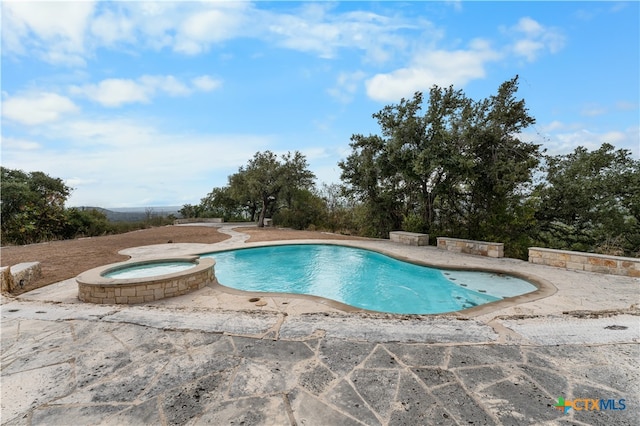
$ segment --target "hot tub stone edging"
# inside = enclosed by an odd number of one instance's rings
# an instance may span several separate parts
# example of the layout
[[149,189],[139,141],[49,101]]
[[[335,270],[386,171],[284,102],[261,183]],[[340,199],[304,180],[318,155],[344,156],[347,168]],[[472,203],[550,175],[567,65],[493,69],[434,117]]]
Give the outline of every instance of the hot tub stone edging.
[[[78,299],[84,302],[103,304],[131,304],[151,302],[170,297],[182,295],[216,282],[214,267],[216,261],[212,258],[201,258],[197,256],[180,256],[182,257],[161,258],[139,261],[127,261],[101,266],[84,272],[75,278],[78,285]],[[173,262],[171,261],[193,262],[195,266],[186,270],[174,273],[141,278],[121,279],[104,277],[103,274],[111,270],[129,266],[136,266],[153,263]]]

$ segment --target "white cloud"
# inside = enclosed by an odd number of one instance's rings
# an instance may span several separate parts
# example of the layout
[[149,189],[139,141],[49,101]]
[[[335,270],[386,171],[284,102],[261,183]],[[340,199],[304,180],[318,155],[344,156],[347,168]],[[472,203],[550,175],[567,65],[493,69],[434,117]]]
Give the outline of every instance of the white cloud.
[[75,2],[31,2],[7,1],[2,3],[2,45],[4,50],[18,54],[35,54],[47,62],[79,65],[84,63],[85,47],[85,31],[95,6],[94,2],[89,1]]
[[222,85],[222,81],[218,80],[206,75],[204,75],[192,79],[192,83],[194,87],[202,91],[208,92],[218,88]]
[[74,189],[78,186],[89,185],[97,182],[94,180],[89,180],[76,177],[72,177],[64,180],[64,183],[70,187]]
[[[136,206],[150,204],[195,203],[215,186],[225,185],[227,176],[234,172],[258,151],[262,151],[273,145],[273,137],[253,134],[203,134],[199,135],[165,132],[152,125],[137,120],[100,118],[93,120],[63,120],[54,124],[45,124],[34,141],[40,147],[24,156],[24,147],[17,143],[5,145],[3,140],[3,166],[25,170],[38,170],[63,179],[75,188],[69,200],[69,205],[89,205],[114,206],[114,204]],[[68,142],[63,150],[58,141]],[[56,144],[56,150],[50,150],[46,147]],[[112,199],[117,192],[117,200]]]
[[595,131],[580,123],[563,123],[555,121],[547,125],[541,126],[539,133],[524,132],[521,136],[523,140],[540,144],[547,149],[547,154],[552,155],[566,154],[574,151],[579,145],[590,150],[598,149],[604,143],[609,143],[613,145],[618,149],[626,149],[630,151],[635,158],[640,158],[640,128],[636,127],[632,127],[622,130]]
[[90,25],[91,34],[97,39],[98,44],[102,45],[111,46],[119,42],[127,41],[131,42],[135,42],[135,24],[132,19],[118,11],[106,10],[101,14],[96,16]]
[[501,55],[490,47],[488,43],[482,40],[474,40],[467,50],[448,51],[444,50],[430,50],[416,54],[410,66],[385,74],[378,74],[366,81],[367,94],[371,98],[378,101],[398,101],[403,97],[409,97],[416,91],[425,91],[436,85],[443,87],[451,85],[462,86],[474,79],[484,78],[485,74],[485,64],[499,59]]
[[527,60],[531,62],[535,60],[539,52],[546,46],[541,42],[528,39],[524,39],[515,42],[513,46],[513,50],[517,56],[525,56]]
[[185,55],[197,55],[209,51],[215,46],[231,39],[243,37],[268,41],[280,47],[316,54],[324,58],[334,58],[341,49],[350,49],[364,52],[364,60],[381,63],[399,55],[405,55],[408,45],[406,37],[398,32],[409,30],[431,39],[440,35],[430,22],[419,18],[405,18],[396,12],[378,13],[360,11],[336,12],[332,4],[304,3],[293,12],[276,12],[248,2],[89,2],[11,2],[3,2],[3,23],[2,34],[4,53],[23,55],[35,55],[46,61],[57,64],[85,65],[87,59],[100,47],[126,50],[143,47],[159,50],[166,48]]
[[70,94],[86,97],[106,107],[118,107],[128,103],[148,103],[159,91],[171,96],[188,96],[196,90],[205,91],[210,91],[220,86],[221,82],[205,75],[192,79],[192,88],[172,75],[144,75],[136,80],[126,79],[106,79],[96,84],[88,84],[81,86],[70,86]]
[[[488,41],[481,39],[473,39],[467,49],[449,50],[426,47],[414,54],[408,66],[386,73],[377,74],[366,82],[367,93],[370,98],[380,101],[397,101],[402,97],[408,97],[416,91],[425,91],[434,85],[443,86],[453,85],[463,86],[471,80],[485,78],[485,64],[503,58],[504,52],[492,48]],[[531,18],[523,17],[518,23],[507,30],[511,34],[516,34],[520,37],[505,50],[533,62],[544,51],[555,53],[564,46],[564,38],[558,30],[545,27]],[[434,40],[441,36],[435,31],[431,31]],[[336,95],[339,93],[334,87],[331,94]]]
[[525,57],[527,61],[532,62],[536,60],[543,52],[548,51],[551,53],[556,53],[564,47],[565,39],[561,32],[558,29],[546,27],[533,19],[528,17],[524,17],[519,20],[517,24],[506,30],[507,34],[515,34],[518,38],[513,43],[510,50],[517,56]]
[[178,52],[191,55],[198,54],[207,50],[211,44],[217,43],[234,37],[240,34],[242,28],[246,25],[244,13],[247,7],[246,3],[236,2],[218,2],[207,4],[206,9],[193,13],[186,17],[177,28],[176,41],[173,49]]
[[139,82],[151,92],[161,91],[166,93],[171,96],[186,96],[192,93],[192,90],[183,83],[171,75],[163,76],[156,76],[147,75],[140,77]]
[[544,27],[536,21],[528,17],[524,17],[519,20],[519,22],[515,25],[514,29],[527,35],[532,36],[536,36],[544,32]]
[[578,123],[578,125],[574,124],[574,125],[567,124],[557,120],[555,120],[550,123],[540,127],[540,131],[543,133],[558,131],[563,130],[561,131],[566,131],[569,129],[576,129],[581,127]]
[[90,84],[82,86],[73,86],[69,89],[72,94],[84,96],[107,107],[117,107],[126,103],[145,102],[149,101],[150,92],[149,88],[144,85],[128,79],[106,79],[97,84]]
[[261,13],[264,22],[268,23],[263,29],[264,35],[280,46],[290,49],[313,53],[328,59],[334,58],[340,49],[356,49],[364,52],[367,60],[375,62],[385,62],[395,55],[406,50],[407,46],[405,39],[396,33],[400,30],[410,30],[433,34],[437,33],[428,21],[415,22],[395,16],[386,16],[370,12],[355,11],[339,14],[330,13],[331,5],[310,4],[303,8],[300,14],[285,14]]
[[98,147],[103,146],[118,149],[123,149],[127,148],[129,144],[134,143],[140,146],[146,146],[153,143],[154,139],[158,133],[153,126],[138,123],[128,119],[112,118],[105,118],[101,120],[74,120],[51,124],[47,130],[47,134],[43,136],[69,141],[74,145],[81,147]]
[[50,92],[37,92],[19,96],[9,97],[3,101],[2,113],[3,117],[26,125],[36,125],[58,120],[65,115],[79,111],[79,109],[69,98]]
[[334,98],[343,103],[350,103],[359,86],[367,74],[362,71],[349,72],[343,72],[339,73],[335,86],[329,89],[328,92]]
[[28,140],[9,137],[2,137],[2,144],[3,150],[28,151],[33,151],[41,148],[42,147],[40,143]]

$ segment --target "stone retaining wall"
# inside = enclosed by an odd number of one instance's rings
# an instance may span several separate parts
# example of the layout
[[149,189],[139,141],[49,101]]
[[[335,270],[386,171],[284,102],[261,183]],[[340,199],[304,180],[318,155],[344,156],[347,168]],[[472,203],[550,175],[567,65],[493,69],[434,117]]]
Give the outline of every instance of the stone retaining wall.
[[185,218],[181,219],[178,219],[174,220],[174,225],[193,223],[223,223],[225,219],[221,218]]
[[640,277],[640,258],[631,258],[571,251],[532,247],[529,250],[529,262],[536,264],[565,268],[571,270],[595,272],[634,277]]
[[[103,304],[131,304],[151,302],[165,298],[182,295],[201,288],[215,282],[214,259],[209,258],[194,260],[198,257],[188,257],[197,263],[196,267],[180,272],[152,277],[129,279],[115,279],[102,276],[104,272],[115,267],[128,264],[135,265],[150,262],[124,262],[95,268],[80,275],[76,278],[78,285],[78,298],[84,302]],[[165,261],[185,260],[185,258],[161,259]]]
[[0,287],[2,292],[10,292],[17,288],[21,288],[30,284],[34,281],[42,276],[41,267],[40,262],[26,262],[10,266],[2,267],[0,275]]
[[504,257],[504,244],[502,243],[480,241],[442,237],[437,237],[437,248],[454,252],[479,255],[497,258]]
[[393,231],[389,233],[390,241],[403,244],[415,246],[427,246],[428,244],[429,234],[416,233],[403,231]]

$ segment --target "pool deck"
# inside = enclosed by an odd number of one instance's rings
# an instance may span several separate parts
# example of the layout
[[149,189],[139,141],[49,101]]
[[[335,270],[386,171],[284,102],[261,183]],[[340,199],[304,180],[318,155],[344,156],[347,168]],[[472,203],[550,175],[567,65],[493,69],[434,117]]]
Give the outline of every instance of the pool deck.
[[[262,296],[258,302],[248,301],[253,295],[213,286],[179,297],[141,305],[95,305],[78,302],[76,280],[66,280],[13,298],[1,297],[1,423],[10,425],[51,424],[235,424],[316,425],[522,424],[636,425],[640,409],[640,279],[564,270],[511,259],[496,259],[448,252],[431,247],[406,246],[385,240],[284,241],[284,243],[337,243],[376,250],[401,258],[436,266],[490,269],[533,279],[544,287],[538,295],[519,297],[516,304],[503,301],[453,315],[392,315],[343,310],[333,303],[314,297]],[[247,236],[223,224],[221,230],[232,237],[218,244],[165,244],[123,250],[135,260],[201,253],[274,243],[246,244]],[[560,411],[554,408],[557,398],[615,400],[617,409]]]

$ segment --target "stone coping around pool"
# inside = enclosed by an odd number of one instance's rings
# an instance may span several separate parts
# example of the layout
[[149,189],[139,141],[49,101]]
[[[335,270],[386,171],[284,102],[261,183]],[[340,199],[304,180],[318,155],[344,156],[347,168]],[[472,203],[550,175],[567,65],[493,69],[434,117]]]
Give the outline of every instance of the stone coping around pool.
[[504,257],[504,244],[502,243],[482,241],[445,237],[437,237],[437,247],[448,251],[465,253],[497,258]]
[[570,270],[593,272],[633,277],[640,277],[640,258],[634,258],[582,252],[534,247],[530,247],[528,256],[531,263],[563,268]]
[[[482,315],[518,304],[530,302],[551,296],[557,292],[557,288],[549,281],[535,275],[495,265],[488,267],[473,266],[469,267],[441,263],[433,260],[429,261],[401,255],[392,251],[377,247],[368,247],[363,241],[351,240],[287,240],[283,241],[270,241],[251,243],[235,248],[220,248],[198,255],[212,254],[219,252],[283,245],[329,245],[346,246],[376,252],[403,261],[423,266],[438,268],[442,270],[461,271],[474,271],[509,275],[529,282],[537,288],[534,292],[506,298],[459,311],[434,314],[398,314],[384,313],[358,308],[318,296],[288,293],[253,292],[234,289],[216,281],[210,286],[230,294],[261,297],[268,296],[287,296],[320,302],[328,306],[347,312],[357,312],[404,316],[455,316],[465,318],[470,318]],[[430,249],[426,247],[422,249]]]
[[[78,299],[84,302],[103,304],[131,304],[151,302],[169,297],[182,295],[201,288],[215,281],[215,275],[214,270],[215,260],[210,258],[201,259],[198,255],[140,260],[131,260],[102,266],[83,272],[75,278],[78,285]],[[193,263],[194,267],[178,272],[147,277],[123,279],[107,277],[103,275],[120,268],[176,261]]]

